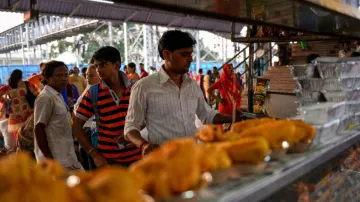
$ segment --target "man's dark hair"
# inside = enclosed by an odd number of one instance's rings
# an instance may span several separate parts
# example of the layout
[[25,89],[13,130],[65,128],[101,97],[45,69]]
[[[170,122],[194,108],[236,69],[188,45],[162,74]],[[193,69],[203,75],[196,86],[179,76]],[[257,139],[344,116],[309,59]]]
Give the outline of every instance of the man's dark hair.
[[210,71],[209,69],[207,72],[207,76],[208,74],[210,76],[212,73],[211,69]]
[[201,68],[197,71],[201,74],[203,73],[203,70]]
[[162,52],[164,50],[168,50],[171,52],[184,48],[188,48],[193,47],[196,43],[195,39],[189,33],[180,31],[181,30],[171,30],[164,33],[159,41],[158,47],[158,51],[161,58],[164,59]]
[[87,68],[85,67],[81,69],[82,74],[85,75],[87,70]]
[[127,67],[129,67],[135,69],[136,69],[136,64],[132,62],[128,64]]
[[145,65],[143,63],[139,63],[139,65]]
[[43,71],[42,72],[42,76],[45,78],[41,81],[45,84],[47,84],[46,80],[53,76],[53,74],[56,68],[58,68],[64,66],[67,68],[68,68],[65,64],[65,63],[61,61],[57,61],[53,60],[54,61],[47,62],[45,67]]
[[104,61],[108,61],[112,63],[118,62],[118,60],[121,64],[121,58],[120,53],[116,48],[109,46],[105,46],[103,47],[102,47],[95,52],[92,58],[93,60]]
[[307,64],[311,63],[311,62],[321,56],[317,54],[311,54],[309,55],[308,55],[306,59],[306,63],[309,63]]
[[360,52],[352,52],[351,57],[360,57]]
[[41,62],[39,66],[40,66],[40,68],[46,63]]

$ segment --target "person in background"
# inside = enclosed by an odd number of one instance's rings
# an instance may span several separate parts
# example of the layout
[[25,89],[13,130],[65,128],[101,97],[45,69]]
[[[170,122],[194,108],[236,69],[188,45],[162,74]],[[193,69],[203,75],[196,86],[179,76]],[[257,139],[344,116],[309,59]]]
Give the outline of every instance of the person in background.
[[[89,62],[88,68],[86,74],[87,87],[83,94],[80,97],[74,107],[74,112],[76,112],[80,104],[80,102],[92,85],[98,84],[100,82],[100,78],[96,70],[96,66],[93,63],[93,59],[90,64]],[[88,155],[86,150],[80,145],[79,150],[79,160],[85,170],[91,170],[96,167],[95,166],[93,161],[90,155]],[[91,127],[93,123],[94,116],[85,122],[85,123],[83,127],[84,132],[86,136],[90,139],[91,139]]]
[[216,66],[214,66],[212,72],[212,74],[211,83],[215,83],[219,78],[220,80],[220,75]]
[[41,73],[45,67],[46,65],[46,63],[41,63],[40,66],[40,73],[27,79],[28,82],[32,84],[32,85],[36,87],[37,91],[40,92],[42,90],[43,86],[41,82],[42,78],[43,78]]
[[[223,68],[223,72],[221,75],[220,80],[211,85],[209,89],[208,88],[208,93],[213,97],[219,101],[219,112],[224,114],[231,115],[232,116],[234,104],[237,110],[241,108],[241,88],[237,80],[234,84],[234,76],[231,64],[226,64]],[[214,93],[214,89],[218,89],[221,97],[216,96]]]
[[[188,74],[193,57],[193,47],[196,43],[191,34],[177,30],[171,30],[164,33],[161,38],[158,45],[159,56],[165,61],[164,67],[157,72],[137,82],[133,87],[130,99],[129,109],[126,118],[124,135],[126,139],[133,143],[141,150],[144,156],[165,142],[174,138],[189,137],[194,137],[196,131],[195,120],[195,115],[200,119],[202,123],[211,124],[220,124],[233,122],[231,116],[221,114],[211,108],[206,102],[203,94],[199,86],[194,79],[189,78]],[[146,127],[148,131],[148,141],[141,136],[140,132],[143,127]]]
[[79,75],[79,69],[76,67],[73,68],[73,72],[74,73],[70,74],[69,78],[69,82],[70,84],[74,84],[76,86],[79,93],[80,94],[82,94],[84,91],[86,87],[86,82],[84,77],[80,76]]
[[211,102],[208,92],[207,92],[209,88],[211,85],[211,78],[212,74],[211,70],[208,70],[206,76],[205,74],[203,83],[205,95],[206,95],[206,99],[210,105]]
[[127,75],[128,74],[127,65],[124,65],[124,73]]
[[85,67],[81,69],[82,75],[86,80],[86,78],[87,74],[86,76],[87,68]]
[[73,110],[74,106],[78,99],[80,95],[80,94],[76,86],[73,84],[68,83],[67,86],[60,91],[65,102],[70,109],[71,113]]
[[69,107],[65,103],[60,93],[61,89],[66,88],[68,82],[68,71],[67,67],[63,62],[57,61],[51,61],[47,63],[45,68],[42,73],[43,77],[43,82],[45,86],[35,101],[34,119],[35,131],[34,151],[37,162],[41,162],[45,160],[45,158],[51,158],[57,161],[68,171],[75,170],[82,170],[83,168],[77,159],[74,148],[74,143],[72,135],[72,131],[70,122],[71,116]]
[[130,63],[127,65],[127,69],[128,73],[127,76],[128,78],[131,82],[133,84],[139,80],[140,78],[138,74],[136,72],[136,64],[134,63]]
[[150,75],[156,73],[157,71],[155,67],[151,66],[150,67]]
[[140,75],[140,79],[141,79],[149,75],[148,72],[146,72],[144,68],[144,64],[142,63],[139,64],[140,72],[141,72]]
[[353,51],[352,50],[350,46],[350,42],[348,41],[344,41],[346,42],[342,42],[343,49],[339,51],[339,57],[350,57]]
[[[11,99],[10,109],[10,113],[8,121],[8,132],[12,134],[16,133],[18,130],[33,113],[33,109],[31,108],[29,103],[26,97],[27,93],[31,93],[35,96],[39,95],[37,89],[33,85],[28,82],[22,80],[23,74],[21,70],[15,69],[11,74],[7,85],[2,86],[0,89],[0,101],[3,102],[7,100],[7,99]],[[4,98],[4,96],[7,97],[9,98]]]
[[201,91],[203,92],[204,98],[206,101],[206,96],[204,88],[204,79],[203,70],[200,68],[198,72],[198,76],[197,74],[196,79],[197,82],[200,87]]
[[127,113],[131,91],[130,83],[125,74],[120,70],[121,60],[120,53],[116,48],[109,46],[105,46],[96,51],[93,56],[94,62],[101,80],[97,85],[98,91],[98,100],[96,104],[99,118],[98,143],[96,148],[84,133],[83,127],[85,122],[95,114],[89,89],[79,102],[80,104],[75,113],[76,117],[74,123],[75,136],[81,145],[93,159],[97,167],[101,167],[110,164],[119,164],[123,166],[128,166],[135,161],[141,159],[141,153],[139,149],[130,142],[124,139],[124,121]]

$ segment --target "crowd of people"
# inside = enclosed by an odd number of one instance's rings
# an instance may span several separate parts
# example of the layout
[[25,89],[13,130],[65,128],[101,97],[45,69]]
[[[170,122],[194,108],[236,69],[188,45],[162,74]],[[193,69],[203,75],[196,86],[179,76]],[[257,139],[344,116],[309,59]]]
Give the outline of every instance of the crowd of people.
[[[205,75],[200,74],[194,79],[190,77],[189,70],[192,60],[193,46],[197,43],[190,34],[177,30],[172,30],[164,33],[159,42],[158,46],[159,54],[164,62],[161,68],[157,71],[155,67],[150,67],[150,73],[146,72],[143,64],[139,63],[140,75],[136,73],[136,63],[129,63],[122,70],[120,53],[116,48],[109,46],[102,47],[94,53],[87,69],[82,69],[82,76],[77,66],[70,71],[64,62],[58,61],[50,61],[40,65],[41,73],[33,76],[26,81],[22,80],[22,73],[19,69],[13,71],[7,84],[0,88],[1,116],[0,129],[5,142],[5,153],[10,153],[19,150],[29,151],[39,163],[47,158],[52,158],[60,162],[62,166],[68,170],[89,169],[115,164],[127,166],[143,157],[170,139],[195,135],[196,130],[195,119],[199,119],[204,124],[223,124],[232,122],[232,113],[234,108],[240,108],[241,98],[241,86],[238,79],[234,74],[231,65],[225,65],[221,76],[216,67]],[[141,132],[145,127],[147,131],[146,138]],[[214,109],[217,101],[219,105],[219,111]],[[238,115],[237,120],[242,118]]]

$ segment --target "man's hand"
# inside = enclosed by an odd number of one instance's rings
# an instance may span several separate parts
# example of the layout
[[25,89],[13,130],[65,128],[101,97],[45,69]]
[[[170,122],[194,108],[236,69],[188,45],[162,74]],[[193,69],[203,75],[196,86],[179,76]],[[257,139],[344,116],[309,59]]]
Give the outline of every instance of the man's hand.
[[148,154],[159,147],[160,146],[152,144],[148,144],[144,146],[142,150],[142,155],[144,156]]
[[101,154],[97,154],[97,155],[93,157],[94,162],[97,167],[97,168],[104,167],[109,165],[108,162]]

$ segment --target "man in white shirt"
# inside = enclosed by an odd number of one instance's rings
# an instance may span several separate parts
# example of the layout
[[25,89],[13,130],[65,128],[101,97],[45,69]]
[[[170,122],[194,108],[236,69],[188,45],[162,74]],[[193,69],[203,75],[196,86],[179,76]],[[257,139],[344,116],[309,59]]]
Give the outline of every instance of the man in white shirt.
[[55,61],[50,61],[46,66],[42,73],[46,84],[44,88],[36,99],[35,103],[34,116],[35,134],[34,151],[37,161],[40,162],[48,158],[52,158],[56,160],[67,170],[82,170],[83,168],[77,159],[74,148],[74,141],[72,135],[71,123],[70,122],[71,116],[69,107],[65,103],[60,91],[65,88],[68,82],[68,70],[66,66],[63,62]]
[[[139,81],[133,86],[126,120],[124,133],[126,138],[142,150],[143,155],[148,153],[158,146],[171,139],[189,136],[194,136],[196,131],[195,120],[195,114],[204,124],[216,124],[231,123],[232,117],[227,115],[221,114],[211,108],[206,102],[202,92],[195,80],[192,79],[187,75],[192,60],[193,46],[197,43],[190,34],[177,30],[172,30],[164,33],[159,42],[158,48],[160,56],[165,60],[164,66],[157,72]],[[148,141],[144,140],[141,136],[139,131],[146,125],[148,132]]]

